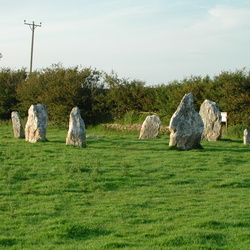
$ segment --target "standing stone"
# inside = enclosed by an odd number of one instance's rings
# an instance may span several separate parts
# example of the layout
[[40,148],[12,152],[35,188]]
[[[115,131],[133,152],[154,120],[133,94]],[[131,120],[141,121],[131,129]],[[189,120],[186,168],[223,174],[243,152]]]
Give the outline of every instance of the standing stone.
[[69,128],[66,140],[66,145],[73,145],[83,147],[86,145],[86,133],[85,124],[80,114],[80,111],[78,107],[74,107],[70,113]]
[[28,119],[25,128],[25,140],[29,142],[34,143],[38,141],[46,141],[46,131],[48,118],[47,114],[46,105],[42,104],[38,104],[36,105],[31,105],[28,111]]
[[221,122],[222,116],[221,118],[221,113],[218,106],[215,102],[209,100],[205,100],[201,105],[199,113],[202,119],[204,124],[204,128],[201,139],[207,141],[216,141],[220,138],[221,134]]
[[169,146],[175,146],[184,150],[188,150],[194,148],[200,147],[201,136],[204,128],[203,122],[198,112],[196,112],[193,105],[194,101],[193,93],[189,93],[184,96],[180,104],[175,112],[171,118],[169,127],[170,133],[171,131]]
[[248,145],[246,146],[250,145],[250,135],[248,130],[246,128],[244,131],[243,141],[244,145]]
[[11,114],[12,123],[13,127],[14,137],[17,138],[25,138],[24,131],[21,121],[19,114],[17,111],[13,111]]
[[161,123],[160,118],[156,115],[150,115],[152,116],[147,116],[142,125],[139,138],[140,139],[156,138],[158,135],[160,128]]

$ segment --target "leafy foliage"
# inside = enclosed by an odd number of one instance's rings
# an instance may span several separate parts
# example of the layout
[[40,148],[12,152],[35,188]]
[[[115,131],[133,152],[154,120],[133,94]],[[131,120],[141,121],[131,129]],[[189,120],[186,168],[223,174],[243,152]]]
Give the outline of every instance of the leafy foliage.
[[54,64],[52,67],[33,72],[27,79],[27,73],[25,69],[14,71],[7,69],[2,69],[0,73],[0,119],[9,118],[11,110],[17,109],[25,117],[31,104],[42,103],[47,105],[50,121],[59,124],[67,124],[69,113],[74,106],[78,106],[87,125],[91,124],[93,125],[114,120],[120,120],[125,116],[147,112],[157,113],[160,117],[164,124],[168,124],[171,117],[178,106],[184,94],[192,92],[195,98],[195,107],[198,112],[202,102],[206,99],[216,102],[222,111],[228,112],[228,125],[243,124],[250,126],[250,73],[246,69],[238,70],[234,72],[225,71],[212,78],[208,76],[203,77],[199,76],[192,76],[185,78],[181,81],[175,81],[171,82],[167,85],[146,86],[145,82],[138,80],[120,79],[116,73],[112,72],[109,74],[95,69],[75,67],[73,68],[65,68],[60,64]]
[[78,106],[81,111],[82,115],[87,123],[94,123],[96,122],[105,115],[106,109],[105,101],[103,101],[105,95],[104,84],[100,81],[101,79],[102,73],[96,70],[93,70],[89,68],[83,69],[79,69],[78,67],[65,69],[60,65],[53,65],[52,68],[48,68],[33,73],[26,82],[24,82],[17,87],[17,94],[20,101],[19,109],[23,112],[26,112],[31,104],[40,103],[46,104],[50,118],[50,120],[56,123],[66,123],[68,120],[69,113],[74,106]]
[[146,111],[152,108],[152,97],[151,99],[152,94],[148,89],[145,85],[145,83],[141,81],[135,81],[137,80],[130,81],[126,79],[119,79],[116,74],[112,73],[112,74],[106,76],[106,82],[108,85],[108,89],[109,89],[107,98],[111,109],[116,118],[120,118],[126,113],[134,110],[138,112],[142,111]]
[[10,114],[10,113],[15,107],[18,102],[16,95],[16,89],[17,85],[26,79],[27,75],[26,69],[22,69],[17,71],[13,71],[7,68],[2,68],[0,72],[0,119],[4,119],[9,118]]
[[215,77],[214,84],[218,85],[217,86],[217,90],[220,96],[217,95],[218,102],[221,108],[229,113],[230,124],[232,125],[244,123],[250,125],[250,119],[249,115],[250,107],[250,72],[246,72],[245,70],[240,71],[238,70],[235,72],[222,72],[219,76]]
[[236,138],[241,139],[243,138],[244,130],[247,129],[250,131],[250,127],[244,124],[235,124],[237,125],[230,126],[226,132],[226,135],[232,138]]

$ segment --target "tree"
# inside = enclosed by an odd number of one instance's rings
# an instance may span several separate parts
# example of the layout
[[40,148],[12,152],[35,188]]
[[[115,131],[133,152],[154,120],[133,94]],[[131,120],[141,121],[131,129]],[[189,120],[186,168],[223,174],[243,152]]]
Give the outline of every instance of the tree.
[[27,76],[27,72],[24,68],[20,70],[16,71],[14,71],[8,68],[1,68],[0,75],[0,119],[9,119],[10,117],[10,113],[15,109],[18,102],[16,95],[16,86],[25,80]]
[[220,94],[217,101],[219,105],[222,110],[228,112],[229,116],[229,124],[232,125],[245,123],[246,125],[250,125],[250,119],[249,115],[250,111],[250,73],[244,69],[242,70],[237,70],[236,72],[232,72],[224,71],[220,75],[215,77],[214,84],[218,86],[217,90]]
[[110,75],[106,75],[106,79],[105,80],[108,85],[108,95],[107,97],[109,105],[115,118],[120,118],[128,112],[133,111],[138,112],[147,111],[152,108],[153,104],[153,96],[154,94],[150,87],[145,87],[145,82],[137,80],[119,79],[117,75],[113,71]]
[[85,122],[88,124],[96,123],[96,119],[99,119],[99,116],[103,114],[106,105],[102,102],[105,92],[103,89],[104,85],[101,81],[102,72],[89,68],[81,69],[78,67],[70,68],[66,69],[59,64],[55,64],[50,68],[46,68],[40,71],[36,71],[31,74],[28,80],[19,85],[17,89],[18,97],[20,102],[19,109],[26,113],[31,104],[41,103],[46,104],[50,121],[60,124],[62,123],[67,124],[69,115],[72,108],[76,106],[80,109]]

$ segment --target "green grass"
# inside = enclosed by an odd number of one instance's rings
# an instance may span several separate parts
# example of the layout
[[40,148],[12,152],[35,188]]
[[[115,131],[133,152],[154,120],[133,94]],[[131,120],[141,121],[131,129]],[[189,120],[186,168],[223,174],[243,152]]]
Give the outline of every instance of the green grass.
[[20,139],[13,138],[11,126],[1,125],[0,130],[0,249],[158,249],[249,249],[250,241],[250,177],[249,164],[250,148],[243,145],[242,140],[223,140],[216,142],[202,142],[203,149],[186,151],[168,150],[168,135],[162,135],[156,139],[139,140],[138,135],[118,134],[91,129],[87,134],[104,136],[104,139],[88,139],[86,148],[65,146],[66,130],[49,129],[47,135],[49,141],[32,144]]

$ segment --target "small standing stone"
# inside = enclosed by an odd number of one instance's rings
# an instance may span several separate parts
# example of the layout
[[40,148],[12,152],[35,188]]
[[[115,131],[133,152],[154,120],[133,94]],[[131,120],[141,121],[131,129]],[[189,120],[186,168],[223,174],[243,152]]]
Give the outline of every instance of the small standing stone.
[[176,111],[173,115],[170,121],[169,129],[171,133],[170,138],[169,146],[175,146],[184,150],[188,150],[193,148],[200,147],[201,136],[204,128],[203,122],[199,114],[195,110],[193,105],[194,101],[193,93],[189,93],[184,96],[181,102]]
[[29,142],[34,143],[38,141],[46,141],[46,131],[48,118],[47,114],[46,105],[44,104],[38,104],[36,105],[31,105],[28,111],[28,119],[25,128],[25,140]]
[[80,111],[78,107],[74,107],[70,113],[69,128],[66,140],[66,145],[73,145],[82,147],[86,146],[86,133],[85,124],[81,116]]
[[248,145],[246,146],[250,145],[250,135],[248,130],[246,128],[244,131],[243,141],[244,145]]
[[221,118],[221,113],[218,106],[215,102],[209,100],[205,100],[201,105],[199,113],[202,119],[204,124],[204,128],[201,139],[207,141],[217,141],[221,136],[221,122],[222,116]]
[[24,131],[21,121],[19,114],[17,111],[13,111],[11,114],[12,123],[13,127],[14,137],[17,138],[25,138]]
[[160,128],[161,122],[160,118],[156,115],[150,115],[152,116],[147,116],[142,125],[139,138],[140,139],[156,138],[158,135]]

